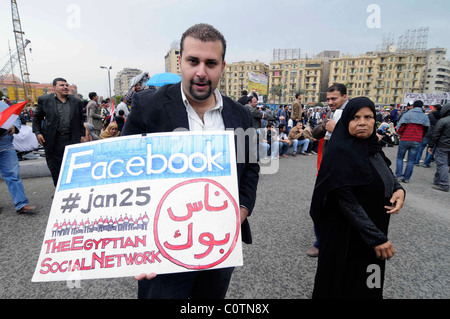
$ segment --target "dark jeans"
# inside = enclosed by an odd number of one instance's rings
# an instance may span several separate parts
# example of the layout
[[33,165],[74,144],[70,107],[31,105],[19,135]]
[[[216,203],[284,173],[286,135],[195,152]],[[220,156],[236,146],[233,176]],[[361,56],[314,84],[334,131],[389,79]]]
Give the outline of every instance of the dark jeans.
[[[396,162],[396,170],[395,174],[397,178],[402,178],[402,176],[405,181],[409,181],[413,172],[415,159],[416,159],[417,151],[419,150],[421,143],[412,141],[400,141],[398,146],[398,150]],[[403,172],[403,159],[408,151],[407,162],[405,170]]]
[[430,166],[431,161],[433,157],[433,154],[428,153],[428,147],[429,139],[428,137],[424,137],[418,150],[416,155],[415,164],[420,164],[420,160],[422,156],[424,148],[425,149],[426,149],[425,159],[423,165],[426,166]]
[[157,275],[157,277],[151,280],[143,280],[138,282],[138,298],[143,299],[224,299],[229,285],[234,267],[227,268],[179,273]]
[[50,151],[45,150],[47,165],[51,173],[52,178],[55,186],[56,187],[58,180],[60,170],[64,153],[65,147],[70,144],[71,138],[71,134],[65,135],[58,135],[56,136],[53,149]]
[[449,162],[450,149],[442,148],[437,147],[435,152],[436,172],[434,178],[434,184],[442,187],[443,189],[448,190],[450,186],[449,181],[449,169],[448,160]]

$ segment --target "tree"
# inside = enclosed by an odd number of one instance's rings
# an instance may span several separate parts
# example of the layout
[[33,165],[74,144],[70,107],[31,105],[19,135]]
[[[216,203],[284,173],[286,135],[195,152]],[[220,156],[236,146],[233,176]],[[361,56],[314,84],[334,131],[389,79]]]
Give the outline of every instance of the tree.
[[277,84],[279,85],[275,85],[270,88],[270,94],[272,94],[279,97],[279,103],[281,100],[283,88],[283,85],[281,84]]

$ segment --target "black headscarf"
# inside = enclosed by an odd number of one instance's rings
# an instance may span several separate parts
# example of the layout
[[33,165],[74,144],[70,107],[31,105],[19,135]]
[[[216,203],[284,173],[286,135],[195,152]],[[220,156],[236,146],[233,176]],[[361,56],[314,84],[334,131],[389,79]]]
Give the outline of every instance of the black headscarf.
[[379,142],[376,132],[376,124],[370,137],[366,139],[357,138],[350,135],[348,128],[350,122],[358,111],[364,107],[369,107],[373,113],[374,119],[376,114],[375,105],[370,99],[363,97],[358,97],[349,101],[336,125],[323,157],[317,178],[312,199],[310,214],[313,220],[317,220],[322,206],[326,196],[329,192],[343,186],[356,186],[367,185],[371,183],[373,179],[370,163],[370,157],[380,154],[379,158],[388,162],[382,151],[382,146]]

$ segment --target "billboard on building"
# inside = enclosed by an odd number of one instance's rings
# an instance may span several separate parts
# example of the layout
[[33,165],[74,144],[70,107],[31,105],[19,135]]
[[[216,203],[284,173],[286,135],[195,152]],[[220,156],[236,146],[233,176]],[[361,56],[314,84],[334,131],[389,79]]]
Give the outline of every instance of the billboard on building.
[[248,85],[249,91],[253,91],[254,90],[260,95],[267,95],[268,89],[268,78],[267,76],[263,74],[259,74],[251,72],[248,72],[248,79],[249,77]]

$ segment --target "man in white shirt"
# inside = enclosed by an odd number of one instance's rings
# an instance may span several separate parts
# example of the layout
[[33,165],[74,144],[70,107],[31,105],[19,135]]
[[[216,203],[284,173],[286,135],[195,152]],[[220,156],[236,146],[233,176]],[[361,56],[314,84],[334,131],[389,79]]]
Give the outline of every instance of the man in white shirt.
[[126,119],[129,113],[129,109],[127,103],[126,104],[126,100],[123,96],[121,99],[121,101],[118,105],[116,109],[117,113],[116,113],[117,115],[119,111],[122,110],[124,111],[124,115],[123,115],[125,119]]

